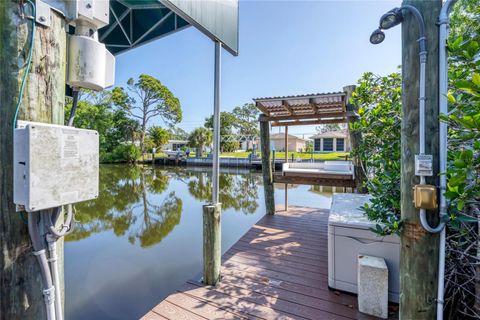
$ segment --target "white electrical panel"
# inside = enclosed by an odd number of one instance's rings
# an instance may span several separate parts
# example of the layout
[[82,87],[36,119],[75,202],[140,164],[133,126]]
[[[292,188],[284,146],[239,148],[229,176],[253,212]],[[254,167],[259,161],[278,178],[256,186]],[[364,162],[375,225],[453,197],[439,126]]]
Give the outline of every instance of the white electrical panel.
[[28,211],[35,211],[93,199],[98,197],[99,158],[99,140],[97,131],[50,124],[20,121],[14,133],[14,203]]

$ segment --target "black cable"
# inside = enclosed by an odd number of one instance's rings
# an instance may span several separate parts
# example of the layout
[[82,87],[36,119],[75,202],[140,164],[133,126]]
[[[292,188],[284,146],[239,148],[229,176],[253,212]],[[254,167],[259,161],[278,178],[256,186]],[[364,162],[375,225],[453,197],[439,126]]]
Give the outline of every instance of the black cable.
[[67,126],[73,126],[73,122],[75,117],[76,112],[78,103],[79,91],[79,90],[74,89],[72,96],[73,98],[72,106],[70,114],[68,121]]

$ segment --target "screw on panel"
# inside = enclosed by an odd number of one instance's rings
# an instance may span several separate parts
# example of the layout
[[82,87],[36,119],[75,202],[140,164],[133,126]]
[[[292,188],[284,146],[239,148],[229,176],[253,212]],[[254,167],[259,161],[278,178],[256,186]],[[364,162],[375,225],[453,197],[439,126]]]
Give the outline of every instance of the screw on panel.
[[40,16],[39,18],[40,22],[45,22],[46,20],[46,18],[44,16]]
[[89,3],[87,3],[86,6],[87,9],[89,9],[93,6]]

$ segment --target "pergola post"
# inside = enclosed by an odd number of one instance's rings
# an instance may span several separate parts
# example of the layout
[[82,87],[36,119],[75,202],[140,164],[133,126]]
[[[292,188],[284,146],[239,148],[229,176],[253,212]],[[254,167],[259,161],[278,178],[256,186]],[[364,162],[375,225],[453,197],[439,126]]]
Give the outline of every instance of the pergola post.
[[[285,163],[288,163],[288,126],[285,126]],[[287,211],[288,209],[288,185],[289,184],[285,183],[285,189],[284,210]]]
[[273,179],[272,164],[270,160],[270,147],[269,122],[265,119],[265,115],[261,114],[259,118],[260,126],[261,151],[262,165],[262,170],[264,189],[265,204],[266,208],[266,213],[272,215],[275,213],[274,188],[273,183]]
[[[355,181],[356,188],[359,193],[366,193],[366,190],[364,186],[364,182],[366,179],[365,174],[361,168],[360,158],[356,157],[352,157],[352,161],[354,165]],[[350,103],[350,99],[356,87],[355,85],[344,86],[343,90],[346,95],[345,99],[346,106],[346,110],[356,114],[358,111],[358,106]],[[351,147],[352,150],[358,148],[362,139],[361,133],[357,132],[353,132],[349,129],[348,129]],[[348,116],[348,126],[358,121],[358,116]]]

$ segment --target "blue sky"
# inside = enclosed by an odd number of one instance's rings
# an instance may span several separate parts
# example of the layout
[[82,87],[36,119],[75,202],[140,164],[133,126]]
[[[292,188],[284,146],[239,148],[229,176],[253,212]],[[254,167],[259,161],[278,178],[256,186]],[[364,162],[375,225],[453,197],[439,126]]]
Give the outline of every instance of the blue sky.
[[[251,102],[252,98],[283,95],[291,95],[322,92],[341,91],[343,86],[356,83],[363,72],[369,71],[382,75],[396,71],[401,62],[400,27],[388,31],[384,43],[374,46],[369,43],[369,35],[377,27],[380,16],[390,9],[400,5],[400,1],[266,1],[240,0],[240,48],[238,57],[234,57],[227,52],[223,52],[222,73],[221,110],[230,111],[236,106]],[[179,126],[188,131],[203,125],[205,118],[213,113],[213,71],[214,45],[212,41],[193,27],[192,27],[117,56],[116,75],[116,86],[123,86],[130,77],[136,77],[143,72],[159,79],[180,99],[184,117]],[[289,131],[295,134],[311,134],[315,132],[314,127],[292,127]],[[163,125],[159,119],[151,124]]]

